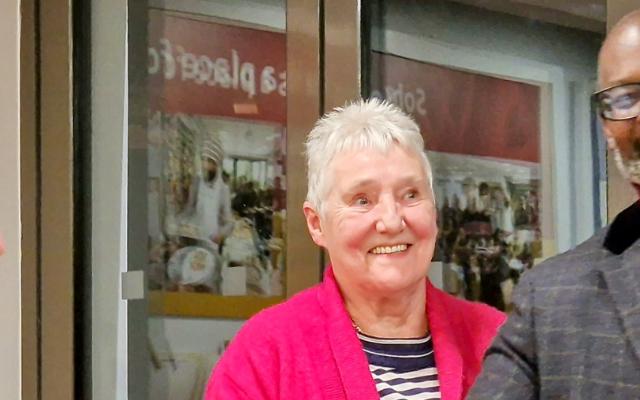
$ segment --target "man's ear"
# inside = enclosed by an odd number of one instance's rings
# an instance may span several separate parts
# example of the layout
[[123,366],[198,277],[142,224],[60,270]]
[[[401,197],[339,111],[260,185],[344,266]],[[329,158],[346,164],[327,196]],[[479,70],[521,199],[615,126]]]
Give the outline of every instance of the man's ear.
[[309,201],[305,201],[303,205],[303,210],[305,217],[308,229],[313,241],[319,246],[325,247],[325,241],[321,224],[320,215],[312,205]]

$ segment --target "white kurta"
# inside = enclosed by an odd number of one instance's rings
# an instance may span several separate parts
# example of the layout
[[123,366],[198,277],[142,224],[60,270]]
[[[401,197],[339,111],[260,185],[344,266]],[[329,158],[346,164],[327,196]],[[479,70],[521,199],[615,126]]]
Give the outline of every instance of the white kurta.
[[196,203],[196,220],[200,230],[200,234],[202,238],[211,239],[220,235],[224,236],[228,234],[232,225],[230,205],[230,196],[229,189],[219,176],[210,184],[200,178]]

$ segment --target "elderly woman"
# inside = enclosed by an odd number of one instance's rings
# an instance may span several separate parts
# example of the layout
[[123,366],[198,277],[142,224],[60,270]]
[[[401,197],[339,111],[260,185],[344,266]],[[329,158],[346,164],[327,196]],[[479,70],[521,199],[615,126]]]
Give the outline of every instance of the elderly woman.
[[428,281],[427,274],[437,236],[436,215],[429,163],[423,150],[424,144],[418,126],[395,106],[373,99],[338,109],[322,118],[309,135],[306,145],[308,165],[308,195],[303,207],[309,231],[314,242],[328,251],[331,261],[322,283],[295,296],[286,302],[260,313],[247,322],[235,338],[214,370],[206,391],[205,399],[463,399],[480,370],[483,355],[504,318],[503,314],[485,305],[460,300],[437,289]]

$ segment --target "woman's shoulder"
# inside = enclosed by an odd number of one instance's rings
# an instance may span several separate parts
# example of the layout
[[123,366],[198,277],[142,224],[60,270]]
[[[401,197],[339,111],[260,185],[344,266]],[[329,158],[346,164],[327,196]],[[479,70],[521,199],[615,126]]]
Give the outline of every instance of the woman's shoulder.
[[506,315],[500,311],[486,304],[460,299],[438,289],[432,288],[431,299],[437,299],[440,306],[438,312],[433,317],[440,320],[439,326],[444,328],[446,332],[439,332],[455,337],[454,342],[459,344],[459,350],[465,360],[465,364],[470,368],[479,368],[486,351],[506,319]]
[[292,327],[304,322],[304,316],[316,314],[317,302],[317,297],[316,293],[319,289],[317,285],[307,289],[278,304],[269,307],[262,310],[245,322],[237,336],[240,337],[246,337],[251,340],[256,336],[263,338],[267,336],[276,337],[283,337],[282,334],[290,331]]
[[294,355],[299,353],[300,347],[312,340],[317,340],[318,330],[309,328],[312,323],[306,321],[314,319],[315,309],[313,302],[315,288],[306,290],[279,304],[264,309],[246,321],[232,340],[216,367],[218,377],[229,371],[245,370],[248,365],[260,365],[266,375],[278,370],[280,362],[284,360],[291,360]]
[[220,398],[293,398],[282,393],[296,392],[297,388],[285,388],[280,385],[284,382],[291,387],[300,376],[297,371],[310,367],[314,362],[313,357],[319,353],[309,352],[309,347],[325,349],[331,348],[323,339],[322,322],[326,319],[319,310],[317,299],[317,287],[306,290],[281,303],[262,310],[247,321],[233,339],[215,367],[207,389],[207,399]]

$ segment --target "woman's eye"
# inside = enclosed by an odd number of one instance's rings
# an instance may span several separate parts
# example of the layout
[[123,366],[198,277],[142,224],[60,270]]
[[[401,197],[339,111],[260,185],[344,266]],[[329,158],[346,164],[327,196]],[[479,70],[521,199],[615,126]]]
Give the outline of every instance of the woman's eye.
[[417,191],[413,190],[409,191],[405,194],[405,199],[409,200],[413,200],[417,198],[418,196],[418,195]]
[[359,206],[365,206],[369,204],[369,200],[365,197],[359,197],[355,199],[355,204]]

